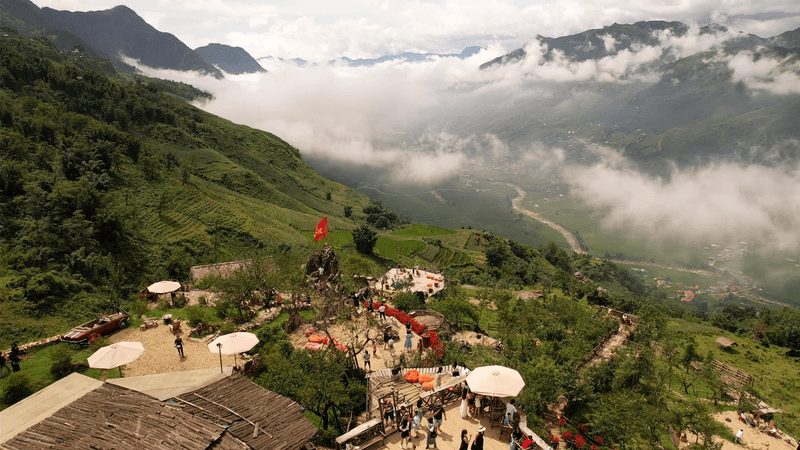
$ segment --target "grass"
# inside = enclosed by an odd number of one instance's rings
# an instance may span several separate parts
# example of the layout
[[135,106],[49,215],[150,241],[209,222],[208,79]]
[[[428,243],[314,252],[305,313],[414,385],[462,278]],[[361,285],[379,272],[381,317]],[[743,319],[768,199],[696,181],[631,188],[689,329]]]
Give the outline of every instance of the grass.
[[424,237],[456,234],[456,231],[431,225],[413,224],[410,226],[391,232],[392,235],[403,237]]
[[[800,363],[784,356],[787,349],[775,346],[766,347],[755,341],[749,336],[740,336],[720,330],[707,324],[676,319],[668,321],[668,327],[684,338],[694,337],[697,347],[697,353],[704,357],[710,354],[712,358],[728,364],[749,374],[754,377],[753,390],[770,406],[786,410],[787,414],[775,414],[775,420],[778,427],[794,437],[800,434],[800,373]],[[715,341],[720,335],[735,340],[739,345],[730,350],[723,350]],[[697,388],[699,396],[704,397],[711,394],[701,381]]]

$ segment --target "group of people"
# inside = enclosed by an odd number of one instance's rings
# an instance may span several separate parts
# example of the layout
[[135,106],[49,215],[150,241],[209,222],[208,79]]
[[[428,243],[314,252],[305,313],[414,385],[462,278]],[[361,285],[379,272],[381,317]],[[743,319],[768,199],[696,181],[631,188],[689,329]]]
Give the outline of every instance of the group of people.
[[[19,363],[19,349],[16,342],[14,342],[11,347],[10,351],[6,354],[0,352],[0,379],[3,375],[3,369],[7,370],[9,374],[13,371],[14,372],[19,372],[21,369]],[[9,368],[8,364],[9,362],[12,368]]]
[[[414,437],[418,437],[421,429],[425,412],[422,399],[417,400],[415,407],[407,408],[403,405],[398,412],[390,398],[386,398],[382,401],[384,429],[394,426],[395,414],[399,414],[399,424],[398,429],[401,434],[401,443],[400,445],[402,449],[415,449],[416,445],[410,442],[412,429],[414,432]],[[436,439],[441,430],[442,423],[446,418],[446,413],[443,405],[439,404],[430,411],[431,415],[427,419],[427,431],[426,448],[437,448],[436,443]]]

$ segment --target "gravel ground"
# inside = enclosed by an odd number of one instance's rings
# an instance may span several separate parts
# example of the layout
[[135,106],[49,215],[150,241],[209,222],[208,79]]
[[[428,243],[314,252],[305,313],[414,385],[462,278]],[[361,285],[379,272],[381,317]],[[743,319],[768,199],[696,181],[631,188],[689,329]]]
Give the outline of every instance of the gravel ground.
[[[175,337],[166,325],[160,323],[158,327],[141,331],[137,328],[128,328],[117,332],[110,336],[109,342],[114,343],[122,341],[141,341],[145,348],[145,352],[136,360],[122,367],[125,378],[126,377],[218,367],[220,363],[219,354],[210,352],[205,341],[188,337],[188,329],[180,334],[184,342],[184,358],[180,358],[174,344]],[[234,360],[233,355],[222,355],[222,366],[234,366]],[[237,363],[241,366],[243,359],[237,356]]]

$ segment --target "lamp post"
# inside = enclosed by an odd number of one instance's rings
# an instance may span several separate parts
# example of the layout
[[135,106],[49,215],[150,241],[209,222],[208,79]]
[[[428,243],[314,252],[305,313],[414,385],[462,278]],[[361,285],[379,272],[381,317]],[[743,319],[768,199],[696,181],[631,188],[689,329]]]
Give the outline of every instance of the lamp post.
[[222,359],[222,355],[221,353],[222,343],[220,342],[216,344],[219,350],[220,364],[220,368],[221,372],[223,372]]

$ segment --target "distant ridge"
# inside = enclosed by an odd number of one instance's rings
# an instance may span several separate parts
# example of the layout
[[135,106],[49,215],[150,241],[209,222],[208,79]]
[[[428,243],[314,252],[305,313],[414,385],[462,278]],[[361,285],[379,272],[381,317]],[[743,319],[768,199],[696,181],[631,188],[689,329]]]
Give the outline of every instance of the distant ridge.
[[329,61],[329,64],[334,64],[342,62],[351,67],[367,66],[371,66],[389,61],[420,62],[428,61],[434,58],[455,57],[464,59],[474,55],[480,52],[481,47],[477,46],[466,47],[461,53],[456,54],[422,53],[406,52],[394,55],[385,55],[378,58],[370,59],[351,59],[347,57],[343,57]]
[[246,51],[240,47],[235,47],[224,44],[216,43],[211,43],[205,46],[196,48],[194,51],[202,57],[207,62],[214,65],[224,71],[231,74],[262,73],[267,71]]
[[173,35],[159,31],[147,23],[134,11],[126,6],[119,6],[103,11],[75,12],[57,10],[49,8],[40,8],[28,0],[0,0],[0,15],[5,25],[18,29],[24,35],[44,35],[52,38],[62,51],[82,44],[90,54],[96,52],[109,59],[120,70],[130,71],[134,69],[124,62],[122,56],[132,58],[149,67],[187,71],[195,71],[221,78],[222,74],[219,69],[208,63],[200,56]]

